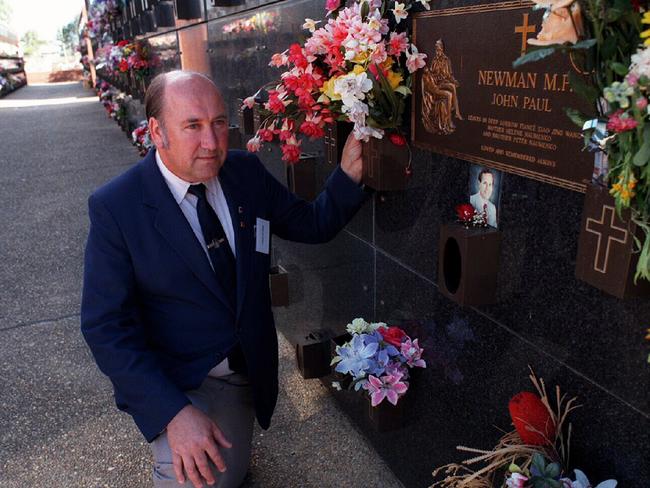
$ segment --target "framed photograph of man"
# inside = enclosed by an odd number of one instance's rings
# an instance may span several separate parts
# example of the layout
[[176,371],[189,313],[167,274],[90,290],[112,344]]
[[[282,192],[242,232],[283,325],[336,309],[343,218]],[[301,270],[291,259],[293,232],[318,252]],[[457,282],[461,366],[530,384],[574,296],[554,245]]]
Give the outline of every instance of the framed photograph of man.
[[502,172],[494,169],[479,165],[471,165],[470,169],[469,184],[469,201],[478,213],[486,212],[487,222],[491,227],[498,228],[499,207],[501,191]]

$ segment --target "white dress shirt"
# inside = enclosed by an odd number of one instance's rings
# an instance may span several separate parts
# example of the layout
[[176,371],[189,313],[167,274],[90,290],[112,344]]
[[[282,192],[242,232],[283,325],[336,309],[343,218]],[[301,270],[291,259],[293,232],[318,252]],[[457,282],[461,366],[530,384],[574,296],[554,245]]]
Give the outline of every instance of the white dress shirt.
[[[199,198],[187,192],[192,183],[185,181],[174,174],[166,167],[157,150],[155,154],[157,164],[173,196],[191,227],[197,239],[201,245],[211,266],[208,251],[199,221],[196,208]],[[234,230],[227,202],[217,176],[203,183],[206,187],[206,194],[208,202],[215,212],[220,221],[233,254],[236,258]],[[207,374],[214,377],[224,376],[233,373],[226,358]]]
[[497,221],[496,208],[494,204],[489,200],[484,200],[479,192],[475,194],[470,196],[470,202],[478,213],[483,213],[481,212],[486,211],[487,215],[487,224],[497,229]]

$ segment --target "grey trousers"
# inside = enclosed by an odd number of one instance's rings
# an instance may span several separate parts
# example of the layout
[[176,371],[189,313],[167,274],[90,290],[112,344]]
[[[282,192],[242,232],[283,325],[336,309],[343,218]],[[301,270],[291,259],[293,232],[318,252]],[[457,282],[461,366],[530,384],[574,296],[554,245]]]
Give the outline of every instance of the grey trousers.
[[[186,392],[193,405],[208,415],[218,426],[226,437],[232,444],[232,448],[219,448],[227,469],[225,473],[219,473],[215,466],[210,462],[216,481],[215,488],[238,488],[242,483],[249,467],[254,417],[254,413],[251,388],[245,376],[238,374],[234,374],[218,378],[208,377],[198,389]],[[153,479],[155,488],[189,488],[194,487],[188,478],[182,485],[177,482],[174,472],[171,453],[167,439],[167,434],[164,432],[151,443],[154,459]]]

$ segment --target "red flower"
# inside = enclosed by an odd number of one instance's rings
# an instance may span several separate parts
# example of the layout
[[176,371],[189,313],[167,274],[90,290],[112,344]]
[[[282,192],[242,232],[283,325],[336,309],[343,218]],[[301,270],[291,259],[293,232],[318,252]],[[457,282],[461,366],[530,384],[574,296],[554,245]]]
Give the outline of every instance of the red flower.
[[282,160],[283,160],[289,163],[295,163],[299,161],[300,153],[300,146],[293,144],[282,144],[281,148],[283,155]]
[[320,138],[324,136],[324,130],[317,124],[313,122],[309,121],[304,121],[300,127],[300,132],[313,139]]
[[631,130],[637,127],[638,123],[634,118],[628,117],[622,117],[624,110],[618,110],[610,116],[607,125],[607,129],[614,132],[622,132],[626,131]]
[[118,67],[120,72],[127,72],[129,68],[127,60],[123,59],[121,59]]
[[119,41],[117,45],[119,47],[123,47],[129,44],[131,42],[127,40],[121,40],[123,41]]
[[475,214],[476,212],[474,208],[471,204],[465,203],[464,204],[460,204],[455,207],[456,212],[459,220],[463,222],[469,222]]
[[387,327],[380,327],[378,330],[382,336],[384,341],[390,344],[399,348],[404,337],[406,337],[406,333],[401,329],[395,326]]
[[295,43],[290,46],[289,50],[289,54],[288,56],[290,61],[297,67],[303,69],[307,67],[309,63],[304,55],[303,50],[300,44]]
[[509,403],[509,410],[512,421],[521,439],[525,444],[542,446],[553,443],[555,439],[556,426],[548,410],[537,395],[531,392],[523,391],[514,396]]
[[391,133],[393,134],[390,134],[389,139],[394,145],[400,147],[405,146],[407,142],[405,137],[403,135],[395,133]]
[[274,114],[283,113],[285,112],[286,106],[279,98],[278,92],[274,90],[270,90],[269,93],[268,109],[274,113]]
[[273,131],[265,128],[263,128],[258,130],[257,134],[260,138],[262,140],[266,142],[271,142],[273,139],[274,135]]

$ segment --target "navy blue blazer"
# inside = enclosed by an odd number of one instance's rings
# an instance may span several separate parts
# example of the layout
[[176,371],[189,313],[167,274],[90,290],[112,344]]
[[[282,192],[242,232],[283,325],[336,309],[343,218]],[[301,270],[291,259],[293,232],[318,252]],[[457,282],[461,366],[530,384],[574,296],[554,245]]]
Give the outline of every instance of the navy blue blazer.
[[255,251],[254,225],[257,217],[271,221],[271,232],[285,239],[308,243],[318,243],[330,240],[345,226],[363,202],[365,193],[338,167],[331,175],[324,190],[312,204],[300,200],[270,175],[255,155],[242,151],[229,151],[219,177],[230,211],[235,232],[237,265],[237,307],[233,309],[210,266],[206,256],[158,168],[153,150],[135,166],[97,190],[89,199],[90,228],[85,253],[84,284],[81,311],[81,329],[101,371],[109,377],[114,387],[117,407],[131,415],[147,440],[151,442],[189,401],[184,392],[200,386],[210,369],[223,360],[239,340],[246,360],[258,423],[268,429],[278,394],[277,366],[278,360],[277,341],[268,285],[269,255]]

